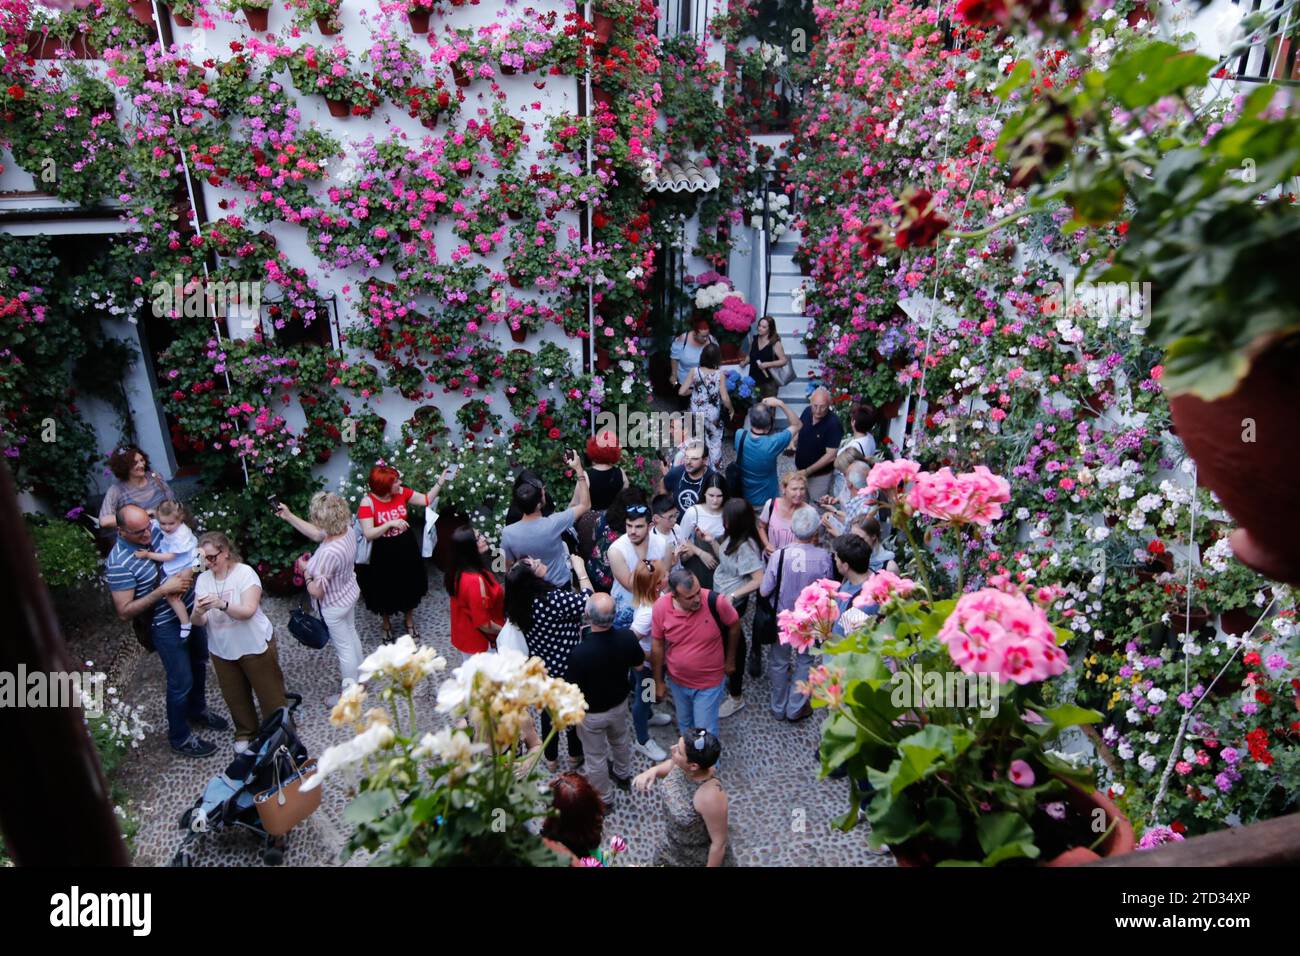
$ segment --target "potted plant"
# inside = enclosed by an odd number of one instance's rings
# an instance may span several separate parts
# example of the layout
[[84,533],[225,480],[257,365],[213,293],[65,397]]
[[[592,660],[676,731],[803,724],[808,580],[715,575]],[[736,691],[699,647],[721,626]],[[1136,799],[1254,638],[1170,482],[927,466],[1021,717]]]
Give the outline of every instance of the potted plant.
[[338,34],[343,29],[340,16],[341,0],[290,0],[293,10],[294,23],[307,30],[314,23],[322,35],[330,36]]
[[269,11],[272,0],[223,0],[223,4],[229,11],[242,10],[251,29],[260,32],[267,31],[269,24]]
[[367,116],[379,105],[380,98],[352,69],[351,59],[345,47],[340,44],[329,50],[308,45],[278,56],[279,61],[286,62],[295,85],[302,93],[317,93],[326,99],[331,115],[340,118],[350,115]]
[[[467,730],[450,725],[437,733],[418,731],[423,682],[447,667],[431,648],[418,647],[408,634],[371,654],[360,666],[361,681],[344,692],[330,717],[334,726],[351,730],[353,739],[325,750],[304,789],[311,789],[345,766],[363,765],[363,778],[345,816],[353,828],[343,853],[344,860],[363,847],[374,854],[373,864],[391,866],[564,865],[565,859],[548,847],[531,823],[548,815],[549,801],[536,772],[540,749],[520,758],[516,748],[525,721],[533,721],[532,708],[545,708],[552,717],[553,734],[582,721],[587,707],[579,688],[546,674],[540,660],[509,650],[471,657],[438,687],[436,709],[448,719],[465,718]],[[367,701],[373,693],[382,706],[367,708]]]
[[[993,575],[981,589],[962,594],[964,566],[959,560],[955,596],[940,601],[932,555],[919,544],[924,536],[955,539],[959,556],[970,528],[983,529],[1001,518],[1001,506],[1010,500],[1008,483],[981,466],[967,475],[923,471],[918,463],[902,459],[873,466],[868,487],[895,495],[894,521],[911,545],[914,579],[883,571],[871,576],[842,616],[835,600],[836,581],[820,581],[804,589],[794,610],[780,614],[780,641],[804,650],[823,640],[822,659],[808,677],[814,705],[832,709],[821,738],[823,773],[843,767],[853,781],[849,810],[839,825],[846,830],[857,824],[865,798],[873,848],[888,844],[900,861],[914,865],[955,864],[995,865],[1015,860],[1065,865],[1133,849],[1133,830],[1110,802],[1087,786],[1089,775],[1052,749],[1063,729],[1102,720],[1099,713],[1065,703],[1049,703],[1047,680],[1069,669],[1063,645],[1071,634],[1049,622],[1048,612],[1060,593],[1050,586],[1026,591],[1005,575]],[[833,635],[836,623],[847,637]]]
[[743,361],[741,345],[747,339],[758,312],[754,306],[746,303],[738,293],[733,293],[725,298],[714,314],[714,319],[721,347],[723,363],[734,364]]
[[169,4],[172,16],[178,26],[185,27],[192,27],[196,15],[205,13],[201,3],[197,0],[172,0]]
[[438,0],[406,0],[406,15],[412,32],[416,34],[428,34],[431,14]]

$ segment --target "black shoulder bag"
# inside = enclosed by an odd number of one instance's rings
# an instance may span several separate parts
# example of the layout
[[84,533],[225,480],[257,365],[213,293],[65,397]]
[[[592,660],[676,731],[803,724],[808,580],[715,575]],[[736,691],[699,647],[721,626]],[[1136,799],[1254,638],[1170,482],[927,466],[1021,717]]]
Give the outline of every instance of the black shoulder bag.
[[728,465],[725,470],[724,476],[728,486],[728,493],[734,496],[740,496],[743,490],[742,484],[743,450],[747,432],[742,429],[735,461]]
[[780,599],[784,552],[784,548],[778,552],[778,567],[775,586],[771,596],[758,595],[757,597],[752,627],[752,638],[756,644],[771,645],[778,642],[778,630],[776,604]]

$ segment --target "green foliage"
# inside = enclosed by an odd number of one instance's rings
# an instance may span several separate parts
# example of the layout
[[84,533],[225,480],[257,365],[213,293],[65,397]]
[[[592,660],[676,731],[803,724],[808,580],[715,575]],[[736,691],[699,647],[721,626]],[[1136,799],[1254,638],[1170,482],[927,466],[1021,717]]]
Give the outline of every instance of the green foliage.
[[67,588],[94,580],[98,576],[100,564],[93,537],[87,529],[73,522],[39,515],[26,514],[24,520],[35,549],[39,574],[50,590]]

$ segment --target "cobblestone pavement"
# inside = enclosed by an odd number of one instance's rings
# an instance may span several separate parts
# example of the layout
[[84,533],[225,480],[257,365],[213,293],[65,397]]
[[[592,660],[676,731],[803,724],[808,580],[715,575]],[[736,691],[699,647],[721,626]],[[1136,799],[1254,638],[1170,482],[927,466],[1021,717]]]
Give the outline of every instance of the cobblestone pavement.
[[[865,827],[845,835],[831,828],[830,821],[847,808],[848,788],[846,781],[818,780],[816,754],[819,714],[797,725],[774,720],[765,705],[768,692],[767,676],[755,681],[745,677],[745,708],[721,724],[724,754],[720,777],[730,797],[730,834],[738,862],[744,865],[893,865],[890,854],[873,854],[866,846]],[[174,754],[165,744],[162,670],[155,655],[140,655],[126,684],[128,699],[144,706],[145,718],[155,729],[123,768],[121,779],[133,798],[142,825],[136,840],[137,865],[165,865],[182,841],[179,818],[233,755],[231,731],[205,735],[221,748],[215,756],[197,761]],[[332,650],[312,651],[294,642],[285,626],[293,601],[267,596],[263,605],[277,628],[277,645],[288,688],[304,695],[297,726],[312,756],[344,736],[329,725],[326,699],[338,692],[336,660]],[[321,810],[291,835],[285,866],[336,865],[347,831],[341,815],[347,800],[345,781],[326,784]],[[631,846],[625,862],[645,865],[653,856],[662,833],[660,795],[618,793],[604,836],[623,835]],[[259,843],[250,832],[236,831],[205,834],[195,845],[195,865],[260,866]],[[417,630],[454,666],[462,658],[449,644],[448,599],[437,576],[416,614]],[[358,624],[367,653],[379,645],[378,618],[359,608]],[[209,668],[208,701],[215,712],[229,716]],[[654,737],[666,750],[676,737],[675,727],[652,727]],[[421,721],[436,730],[439,718],[433,713],[433,681]],[[636,771],[650,765],[648,759],[633,753]]]

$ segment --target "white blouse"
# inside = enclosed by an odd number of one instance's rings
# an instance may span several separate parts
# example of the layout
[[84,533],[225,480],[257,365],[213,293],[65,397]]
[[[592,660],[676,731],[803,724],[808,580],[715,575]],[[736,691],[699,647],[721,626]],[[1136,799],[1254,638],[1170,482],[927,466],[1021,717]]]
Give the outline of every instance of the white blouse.
[[[256,613],[248,620],[236,620],[218,608],[210,608],[205,616],[209,648],[212,654],[225,660],[233,661],[245,656],[259,654],[265,651],[273,635],[273,626],[259,605]],[[206,570],[199,575],[195,587],[196,600],[206,594],[216,595],[221,601],[234,605],[241,604],[243,595],[248,589],[261,587],[260,578],[250,566],[240,563],[231,569],[224,581],[218,582],[212,569]]]

